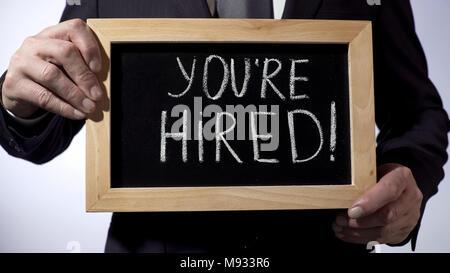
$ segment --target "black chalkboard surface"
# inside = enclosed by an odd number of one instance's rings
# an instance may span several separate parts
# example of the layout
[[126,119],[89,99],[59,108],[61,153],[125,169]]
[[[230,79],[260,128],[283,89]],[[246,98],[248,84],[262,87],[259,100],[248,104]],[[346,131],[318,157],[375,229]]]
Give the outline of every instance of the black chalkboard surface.
[[174,187],[320,185],[351,185],[350,112],[349,108],[348,43],[220,43],[154,42],[130,43],[112,42],[111,50],[111,188],[144,187]]

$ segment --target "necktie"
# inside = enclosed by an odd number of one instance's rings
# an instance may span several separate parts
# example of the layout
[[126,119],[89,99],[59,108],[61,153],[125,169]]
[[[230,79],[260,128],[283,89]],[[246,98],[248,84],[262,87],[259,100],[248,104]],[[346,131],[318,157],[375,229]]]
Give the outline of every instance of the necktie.
[[273,18],[273,0],[216,0],[216,13],[217,17],[222,18]]

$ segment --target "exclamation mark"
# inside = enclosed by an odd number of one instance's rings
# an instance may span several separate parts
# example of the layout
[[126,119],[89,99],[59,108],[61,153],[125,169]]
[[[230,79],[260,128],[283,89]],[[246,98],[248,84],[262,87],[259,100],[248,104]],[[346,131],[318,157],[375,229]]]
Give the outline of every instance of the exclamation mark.
[[334,154],[333,154],[335,150],[336,146],[336,108],[335,103],[333,100],[331,103],[331,107],[330,111],[331,115],[330,136],[330,150],[331,154],[330,157],[330,161],[335,161]]

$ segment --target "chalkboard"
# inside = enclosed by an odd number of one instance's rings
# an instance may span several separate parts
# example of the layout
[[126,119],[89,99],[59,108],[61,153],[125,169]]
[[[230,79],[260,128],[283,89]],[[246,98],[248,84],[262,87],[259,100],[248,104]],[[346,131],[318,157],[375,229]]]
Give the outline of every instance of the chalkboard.
[[[112,43],[111,48],[111,106],[114,110],[111,115],[111,187],[219,186],[278,185],[334,185],[351,184],[348,64],[348,44],[343,44],[199,43]],[[183,159],[183,138],[166,137],[162,140],[161,129],[168,134],[183,132],[183,114],[186,110],[186,141],[185,154]],[[252,138],[252,124],[258,125],[258,121],[267,124],[263,134],[270,134],[270,140]],[[224,136],[226,143],[217,136],[227,129],[233,129]],[[198,124],[205,124],[203,136],[198,133]],[[222,123],[222,128],[216,128],[217,122]],[[255,114],[263,112],[272,114],[268,115]],[[297,154],[293,157],[293,148]],[[259,153],[260,159],[254,158]]]
[[361,21],[222,19],[89,19],[88,24],[97,38],[102,51],[103,70],[97,74],[107,94],[101,108],[87,119],[86,162],[86,206],[88,211],[190,211],[346,208],[376,181],[371,22]]

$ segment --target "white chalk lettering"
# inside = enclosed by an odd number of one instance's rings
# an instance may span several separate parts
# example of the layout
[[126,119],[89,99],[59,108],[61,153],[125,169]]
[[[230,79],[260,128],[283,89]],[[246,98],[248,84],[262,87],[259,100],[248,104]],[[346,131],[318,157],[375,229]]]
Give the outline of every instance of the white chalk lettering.
[[295,94],[295,85],[296,81],[300,81],[307,82],[309,79],[307,77],[301,76],[296,76],[296,64],[304,64],[309,63],[309,59],[300,59],[296,60],[292,59],[291,61],[290,80],[290,96],[291,100],[304,99],[309,97],[306,94],[298,95]]
[[270,163],[279,163],[279,160],[275,159],[264,159],[260,158],[259,152],[259,148],[258,139],[263,139],[261,140],[267,141],[271,139],[273,135],[269,134],[258,134],[257,127],[256,129],[256,124],[257,122],[255,117],[259,115],[264,115],[268,116],[270,115],[274,115],[277,113],[269,112],[251,112],[250,119],[251,126],[252,132],[253,147],[254,155],[254,160],[259,162]]
[[249,58],[245,58],[244,63],[245,61],[245,74],[241,90],[240,93],[237,89],[235,73],[235,67],[234,60],[235,59],[231,58],[231,85],[234,93],[236,97],[243,97],[245,94],[247,90],[249,80],[251,75],[251,71],[250,60]]
[[168,94],[169,96],[177,98],[182,96],[186,94],[190,89],[194,80],[195,71],[196,63],[196,58],[194,57],[191,70],[191,76],[188,76],[188,75],[179,57],[177,57],[177,62],[180,69],[185,80],[188,81],[188,85],[184,91],[179,94],[174,94],[170,92],[168,92]]
[[[160,155],[160,162],[173,161],[172,157],[179,158],[178,153],[181,145],[181,159],[185,164],[188,160],[196,160],[197,156],[193,154],[188,154],[188,145],[198,145],[198,162],[203,163],[208,160],[222,164],[229,160],[240,163],[247,161],[251,164],[260,163],[274,164],[285,162],[296,164],[322,158],[320,154],[324,145],[324,134],[321,123],[317,117],[324,117],[323,111],[319,114],[312,110],[299,109],[298,100],[309,99],[308,87],[312,79],[307,76],[310,59],[290,59],[271,57],[257,59],[248,57],[234,56],[230,58],[212,54],[210,55],[193,57],[187,61],[182,57],[176,57],[177,65],[174,78],[181,83],[181,88],[167,92],[166,100],[161,100],[161,106],[171,107],[161,110]],[[310,100],[305,102],[314,110],[318,104],[327,113],[326,122],[324,126],[328,127],[328,116],[330,120],[330,133],[326,132],[326,143],[325,152],[329,154],[329,161],[335,161],[337,141],[336,131],[337,117],[335,101],[310,105]],[[270,106],[259,103],[267,98],[280,101],[283,105],[271,104]],[[280,118],[287,119],[288,126],[279,126]],[[291,149],[291,153],[277,150],[284,148]],[[302,142],[311,137],[312,144]],[[195,153],[196,148],[189,148],[189,153]],[[179,98],[178,104],[173,102],[172,98]],[[193,103],[186,98],[192,95]],[[203,78],[201,69],[204,59]],[[202,93],[196,97],[194,92]],[[257,104],[251,103],[254,98]],[[301,132],[308,132],[304,136]],[[280,106],[283,111],[280,115]]]
[[[229,113],[225,112],[221,112],[216,114],[216,126],[215,124],[216,131],[216,162],[220,162],[221,156],[221,142],[223,142],[238,163],[242,163],[242,161],[231,147],[228,142],[225,138],[224,135],[225,135],[234,129],[236,124],[236,121],[233,115]],[[222,126],[221,125],[221,117],[223,116],[227,116],[229,117],[234,121],[231,127],[226,129],[225,131],[221,130]]]
[[167,133],[166,130],[167,111],[162,111],[161,116],[161,136],[160,157],[160,161],[162,162],[166,162],[166,144],[167,138],[177,138],[181,137],[182,139],[182,158],[183,162],[187,162],[187,138],[188,140],[187,133],[187,111],[185,110],[183,114],[183,128],[182,132],[176,133]]
[[[266,58],[264,62],[263,74],[262,79],[263,77],[261,88],[261,98],[266,98],[267,83],[271,86],[274,92],[283,100],[285,100],[285,97],[273,83],[271,80],[274,77],[279,73],[282,68],[282,63],[277,59],[270,59]],[[277,66],[276,70],[269,75],[268,74],[269,63],[274,62],[278,65]]]
[[330,161],[335,161],[334,154],[333,154],[335,150],[336,146],[336,108],[335,103],[333,100],[331,103],[331,107],[330,111],[331,115],[330,115],[331,120],[330,131],[330,149],[331,153],[330,157]]
[[[220,98],[225,90],[228,84],[229,78],[229,70],[228,65],[223,58],[217,55],[209,55],[205,61],[204,67],[203,82],[203,88],[205,95],[209,98],[213,100],[216,100]],[[214,59],[219,59],[223,66],[223,77],[221,85],[215,96],[211,96],[208,89],[208,71],[209,63]]]
[[[314,114],[306,110],[305,110],[297,109],[299,110],[289,111],[288,114],[288,122],[291,142],[291,146],[292,158],[293,163],[297,163],[306,162],[316,157],[319,153],[322,148],[323,144],[323,134],[321,126],[319,121]],[[303,159],[298,159],[298,155],[296,145],[295,135],[294,120],[294,114],[303,114],[308,116],[314,121],[319,133],[320,141],[319,147],[313,155],[307,158]]]

